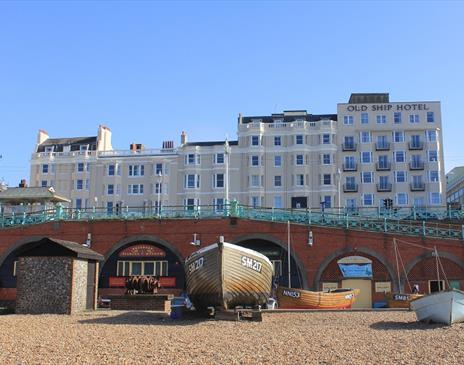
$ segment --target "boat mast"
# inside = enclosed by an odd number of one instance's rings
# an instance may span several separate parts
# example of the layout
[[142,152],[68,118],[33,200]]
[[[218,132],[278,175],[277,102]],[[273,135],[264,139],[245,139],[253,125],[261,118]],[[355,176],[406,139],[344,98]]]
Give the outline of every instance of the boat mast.
[[393,238],[393,243],[395,255],[397,270],[398,285],[399,289],[399,293],[402,294],[402,290],[401,286],[400,275],[399,263],[398,256],[398,251],[397,247],[396,238]]
[[290,247],[290,221],[287,221],[287,252],[288,266],[288,287],[291,288],[291,269],[290,262],[291,258]]
[[441,291],[440,279],[439,266],[439,258],[438,253],[435,245],[434,247],[434,251],[436,263],[437,276],[438,286],[438,291]]

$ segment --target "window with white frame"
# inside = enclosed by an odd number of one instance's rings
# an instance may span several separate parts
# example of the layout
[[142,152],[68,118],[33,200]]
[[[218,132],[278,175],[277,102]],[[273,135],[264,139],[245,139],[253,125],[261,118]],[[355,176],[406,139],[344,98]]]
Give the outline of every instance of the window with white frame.
[[353,125],[354,119],[352,115],[345,115],[344,118],[344,125]]
[[84,163],[80,162],[78,162],[76,168],[77,172],[84,172]]
[[304,186],[304,174],[296,174],[296,185],[299,186]]
[[407,175],[406,171],[395,171],[395,180],[398,184],[399,183],[407,182]]
[[76,182],[76,190],[83,190],[84,185],[84,181],[81,179],[77,179]]
[[281,136],[274,136],[274,146],[281,146]]
[[361,182],[364,183],[373,183],[374,181],[374,176],[373,172],[361,172]]
[[420,122],[419,115],[417,114],[410,114],[409,117],[409,122],[412,123],[418,123]]
[[437,205],[441,204],[441,194],[438,192],[431,192],[430,195],[430,204],[433,205]]
[[404,132],[402,131],[394,131],[393,134],[393,140],[395,143],[399,143],[404,142]]
[[295,161],[296,165],[303,165],[304,163],[304,156],[300,154],[297,154],[295,157]]
[[199,200],[192,198],[188,198],[184,199],[184,207],[185,209],[191,211],[189,210],[194,210],[195,206],[198,205],[199,205]]
[[372,152],[368,151],[364,151],[362,152],[361,153],[361,162],[364,164],[372,163]]
[[331,185],[331,174],[323,174],[323,185]]
[[107,195],[113,195],[114,193],[114,184],[108,184],[107,187]]
[[189,189],[194,188],[199,188],[200,186],[200,175],[196,174],[186,174],[184,177],[184,187]]
[[259,187],[260,185],[260,175],[251,175],[251,186],[254,187]]
[[332,204],[332,196],[328,195],[327,195],[325,196],[324,197],[324,208],[331,208]]
[[406,193],[397,193],[396,196],[396,204],[399,205],[407,205],[408,203],[408,194]]
[[215,156],[215,163],[218,164],[224,164],[224,153],[216,153]]
[[396,124],[400,124],[402,121],[402,117],[400,112],[395,112],[394,115],[394,123]]
[[217,212],[220,212],[224,210],[224,198],[214,198],[213,201],[214,210]]
[[368,113],[361,113],[361,124],[368,124],[369,119],[368,118]]
[[303,135],[296,135],[295,137],[295,141],[297,145],[301,145],[304,144],[304,139]]
[[427,130],[426,133],[426,140],[429,142],[436,142],[437,140],[437,131],[435,130]]
[[257,196],[252,196],[251,199],[251,204],[253,208],[257,208],[259,205],[259,197]]
[[161,163],[156,163],[155,165],[154,174],[157,175],[162,175],[163,173],[163,164]]
[[108,166],[108,176],[114,176],[115,174],[115,165],[113,164],[109,165]]
[[376,119],[377,124],[385,124],[387,120],[386,115],[378,115],[377,114]]
[[47,164],[43,164],[42,167],[42,172],[43,174],[47,174],[49,170],[49,165]]
[[190,153],[186,155],[185,156],[185,165],[199,165],[201,161],[201,158],[199,154]]
[[400,163],[404,163],[405,161],[405,151],[396,151],[394,152],[395,158],[395,162]]
[[225,181],[224,178],[224,174],[222,173],[218,174],[215,174],[214,177],[214,187],[217,188],[223,188],[224,186]]
[[48,185],[48,181],[46,180],[42,180],[41,183],[41,187],[47,187]]
[[438,155],[437,150],[429,150],[428,153],[428,161],[431,162],[437,162],[438,160]]
[[360,133],[360,137],[361,143],[370,143],[372,142],[371,133],[368,131],[361,131]]
[[331,154],[323,154],[322,159],[322,161],[324,165],[328,165],[332,163],[331,158]]
[[142,184],[129,184],[128,187],[128,195],[142,195],[144,192],[144,185]]
[[130,165],[128,166],[129,170],[129,176],[134,177],[140,176],[144,176],[144,165]]
[[259,156],[255,155],[251,156],[251,166],[259,166]]
[[434,121],[434,112],[427,112],[427,122],[429,123],[433,123]]
[[251,145],[254,146],[259,146],[259,139],[260,139],[258,135],[255,135],[251,136]]
[[362,199],[364,207],[365,206],[373,206],[374,204],[374,195],[369,193],[364,193],[366,194],[362,194]]
[[276,208],[283,208],[282,199],[282,197],[280,196],[274,196],[274,202],[273,207]]
[[274,166],[277,167],[281,167],[282,165],[282,156],[278,155],[274,156]]
[[323,134],[322,137],[322,144],[330,144],[331,142],[331,138],[330,134]]
[[83,199],[79,198],[75,200],[75,209],[80,210],[82,209],[82,200]]
[[90,188],[90,181],[91,180],[87,179],[85,181],[85,189],[88,191]]
[[429,173],[429,181],[432,182],[438,182],[439,180],[439,172],[436,170],[430,170]]
[[134,276],[138,275],[161,276],[168,276],[168,261],[163,260],[155,261],[128,261],[121,261],[117,260],[117,276]]
[[162,194],[162,184],[160,182],[156,182],[158,183],[155,183],[154,188],[154,193],[157,194]]
[[274,176],[274,186],[277,187],[281,187],[282,185],[282,177],[281,175],[278,175]]

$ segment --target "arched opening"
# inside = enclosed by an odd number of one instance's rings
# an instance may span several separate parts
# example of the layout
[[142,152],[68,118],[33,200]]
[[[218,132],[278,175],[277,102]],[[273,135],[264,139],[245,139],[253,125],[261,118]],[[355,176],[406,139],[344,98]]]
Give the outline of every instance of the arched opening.
[[99,280],[99,296],[104,297],[111,294],[121,294],[125,292],[125,282],[127,277],[138,275],[154,276],[159,278],[161,286],[159,292],[164,293],[171,293],[178,296],[184,289],[184,281],[185,275],[183,261],[179,254],[172,249],[169,244],[165,244],[155,238],[141,237],[135,237],[132,239],[127,239],[115,245],[112,250],[107,256],[105,261],[101,268]]
[[[268,257],[274,265],[274,284],[284,286],[288,286],[289,282],[288,275],[288,254],[287,247],[276,240],[268,238],[256,237],[244,237],[232,242],[236,245],[251,249],[261,253]],[[294,288],[302,288],[307,289],[307,285],[306,276],[302,264],[295,258],[292,252],[290,260],[290,276],[291,286]]]

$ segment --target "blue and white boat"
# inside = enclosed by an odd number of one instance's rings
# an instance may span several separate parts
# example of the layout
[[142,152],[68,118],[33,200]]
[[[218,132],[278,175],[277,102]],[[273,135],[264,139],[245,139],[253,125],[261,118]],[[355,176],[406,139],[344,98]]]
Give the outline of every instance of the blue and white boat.
[[433,293],[431,294],[415,300],[411,302],[411,309],[415,310],[418,321],[441,323],[449,325],[460,322],[464,322],[464,292],[457,289],[450,289],[450,290]]

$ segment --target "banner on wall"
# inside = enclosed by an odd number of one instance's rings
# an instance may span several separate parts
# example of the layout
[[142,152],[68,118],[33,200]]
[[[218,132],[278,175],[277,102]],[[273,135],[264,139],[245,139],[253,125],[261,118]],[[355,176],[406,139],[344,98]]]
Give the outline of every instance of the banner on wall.
[[373,274],[372,268],[372,264],[371,263],[361,264],[342,264],[338,263],[339,267],[342,273],[343,277],[348,278],[372,278]]

